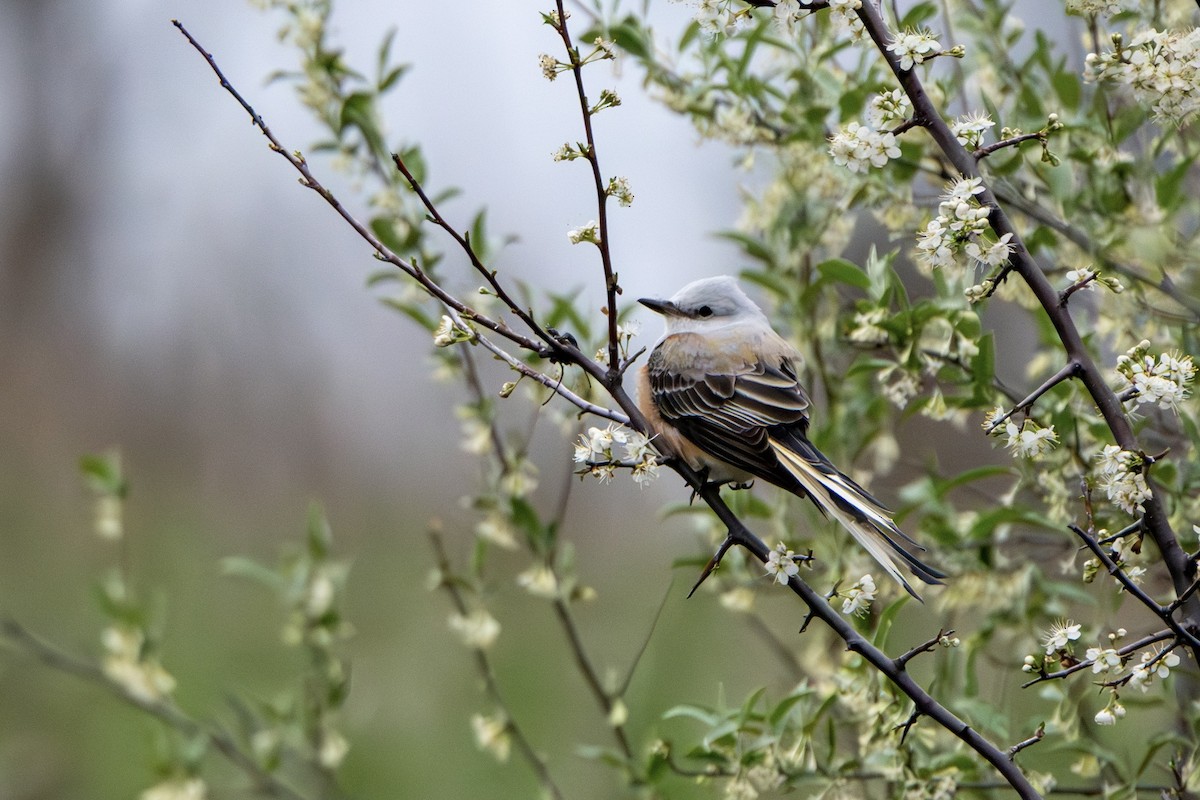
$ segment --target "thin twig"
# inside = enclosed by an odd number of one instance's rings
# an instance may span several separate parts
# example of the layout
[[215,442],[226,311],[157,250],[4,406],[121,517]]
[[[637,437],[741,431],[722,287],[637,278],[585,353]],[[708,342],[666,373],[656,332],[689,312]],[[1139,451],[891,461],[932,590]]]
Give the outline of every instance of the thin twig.
[[930,639],[922,643],[915,646],[906,652],[894,659],[894,663],[897,669],[902,670],[906,668],[907,663],[920,654],[934,651],[943,639],[954,634],[954,629],[944,630],[939,629],[938,633]]
[[1044,723],[1038,725],[1038,727],[1033,735],[1026,739],[1013,745],[1006,752],[1011,761],[1014,757],[1021,751],[1043,740],[1045,733]]

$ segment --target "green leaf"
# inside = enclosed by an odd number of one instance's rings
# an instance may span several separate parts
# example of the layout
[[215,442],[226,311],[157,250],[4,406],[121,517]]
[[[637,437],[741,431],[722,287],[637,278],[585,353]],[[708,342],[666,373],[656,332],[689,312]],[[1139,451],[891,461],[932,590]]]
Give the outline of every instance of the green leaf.
[[285,590],[287,583],[286,579],[277,572],[248,558],[239,556],[223,558],[221,562],[221,575],[246,579],[259,584],[275,592],[281,593]]
[[119,451],[113,451],[100,455],[84,455],[79,462],[79,469],[87,484],[97,493],[119,497],[124,497],[127,493],[128,487],[122,476]]
[[374,155],[382,160],[388,160],[389,154],[382,132],[377,121],[374,95],[366,92],[354,92],[345,99],[340,112],[338,133],[342,136],[348,128],[356,128]]
[[315,560],[323,560],[328,556],[332,546],[332,531],[320,505],[314,502],[310,505],[308,513],[306,536],[307,547],[310,554]]
[[859,266],[845,259],[835,258],[817,264],[818,271],[826,278],[865,290],[870,288],[871,283],[870,278]]

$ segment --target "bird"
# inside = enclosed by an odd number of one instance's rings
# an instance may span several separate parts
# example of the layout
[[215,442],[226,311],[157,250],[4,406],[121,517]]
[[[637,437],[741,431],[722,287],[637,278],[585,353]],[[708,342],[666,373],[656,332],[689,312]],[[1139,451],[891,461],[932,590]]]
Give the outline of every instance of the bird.
[[925,584],[941,584],[945,574],[919,560],[903,546],[925,550],[894,523],[890,510],[836,466],[807,439],[811,401],[797,374],[803,360],[799,352],[773,329],[768,319],[732,277],[725,275],[693,281],[668,299],[641,298],[637,302],[665,317],[665,331],[638,374],[639,407],[655,437],[707,481],[745,486],[757,478],[812,501],[823,514],[839,522],[912,597],[922,599],[899,569],[897,559]]

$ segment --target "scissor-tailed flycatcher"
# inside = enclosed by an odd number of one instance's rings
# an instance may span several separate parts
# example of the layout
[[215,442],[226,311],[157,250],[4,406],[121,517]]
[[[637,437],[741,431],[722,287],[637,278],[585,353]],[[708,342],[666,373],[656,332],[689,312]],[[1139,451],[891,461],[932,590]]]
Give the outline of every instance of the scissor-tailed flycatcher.
[[666,331],[640,372],[639,405],[658,436],[695,470],[718,482],[747,482],[755,476],[811,500],[825,514],[834,518],[914,597],[920,598],[899,570],[893,557],[898,555],[920,580],[935,585],[946,575],[920,561],[900,545],[899,539],[924,550],[894,524],[889,511],[856,482],[842,473],[807,440],[809,397],[796,376],[802,356],[772,329],[765,315],[729,276],[722,276],[689,283],[669,300],[642,299],[638,302],[665,316]]

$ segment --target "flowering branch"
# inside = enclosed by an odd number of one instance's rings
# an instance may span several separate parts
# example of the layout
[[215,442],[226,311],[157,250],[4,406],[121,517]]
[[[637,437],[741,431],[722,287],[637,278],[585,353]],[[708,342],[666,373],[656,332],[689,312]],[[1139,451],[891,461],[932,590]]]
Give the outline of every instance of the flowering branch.
[[986,434],[990,434],[1015,414],[1019,412],[1028,412],[1037,401],[1048,391],[1059,384],[1075,377],[1078,373],[1079,365],[1073,361],[1068,363],[1005,413],[992,420],[984,430]]
[[[1121,450],[1137,453],[1142,451],[1122,403],[1091,356],[1068,309],[1059,302],[1059,295],[1029,252],[1013,223],[980,173],[977,158],[963,147],[925,90],[917,71],[902,65],[900,57],[889,50],[892,38],[878,8],[872,2],[863,2],[856,13],[911,102],[915,118],[919,118],[950,165],[965,178],[979,180],[978,200],[989,212],[987,221],[998,236],[1009,237],[1011,246],[1010,259],[1006,267],[1020,275],[1053,325],[1070,363],[1076,364],[1076,374],[1097,406]],[[1182,594],[1196,578],[1196,566],[1181,547],[1157,492],[1144,500],[1145,524],[1162,555],[1178,594]],[[1200,620],[1200,605],[1194,595],[1184,608],[1189,619]],[[1200,648],[1193,646],[1193,654],[1200,658]]]
[[[555,782],[545,761],[533,746],[519,725],[515,722],[500,690],[490,660],[482,647],[473,647],[475,665],[483,680],[487,694],[504,715],[504,730],[516,744],[518,749],[535,774],[543,790],[557,800],[564,800],[565,797]],[[440,534],[436,529],[431,529],[429,535],[435,555],[439,578],[437,586],[444,589],[461,617],[467,617],[469,609],[459,585],[452,577],[452,568]]]
[[[1035,678],[1023,684],[1021,688],[1026,688],[1045,681],[1061,679],[1093,666],[1099,658],[1086,658],[1055,672],[1042,672]],[[1116,654],[1122,658],[1158,642],[1175,638],[1176,634],[1172,630],[1166,629],[1156,633],[1147,635],[1116,650]]]
[[264,769],[252,755],[241,749],[230,733],[222,729],[205,724],[189,716],[172,703],[144,698],[133,693],[124,685],[110,678],[99,666],[67,654],[35,635],[13,619],[4,619],[0,624],[0,635],[7,644],[36,658],[50,668],[101,686],[116,696],[123,702],[157,719],[170,728],[188,737],[202,737],[221,755],[249,778],[259,792],[285,800],[309,800],[306,796],[284,783],[275,775]]
[[1130,578],[1126,572],[1115,562],[1106,550],[1097,543],[1095,537],[1089,532],[1073,524],[1068,526],[1094,554],[1114,578],[1119,581],[1125,590],[1136,598],[1171,629],[1179,639],[1195,649],[1200,650],[1200,640],[1193,631],[1196,626],[1190,620],[1182,624],[1173,616],[1173,611],[1179,607],[1178,602],[1165,606],[1158,603]]
[[556,20],[552,14],[549,22],[558,33],[569,56],[580,108],[585,135],[586,147],[583,153],[591,168],[597,199],[597,206],[599,239],[596,243],[600,252],[605,283],[608,330],[608,360],[610,377],[616,377],[619,361],[619,338],[617,328],[617,315],[616,298],[621,292],[612,263],[608,229],[607,208],[608,193],[600,168],[592,125],[592,116],[603,108],[618,104],[619,100],[612,92],[606,105],[602,104],[606,93],[602,92],[602,103],[593,107],[589,105],[583,81],[582,71],[583,63],[580,59],[578,50],[573,43],[567,23],[568,15],[565,10],[563,0],[556,0]]

